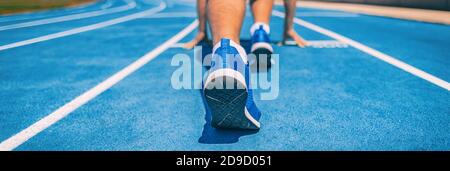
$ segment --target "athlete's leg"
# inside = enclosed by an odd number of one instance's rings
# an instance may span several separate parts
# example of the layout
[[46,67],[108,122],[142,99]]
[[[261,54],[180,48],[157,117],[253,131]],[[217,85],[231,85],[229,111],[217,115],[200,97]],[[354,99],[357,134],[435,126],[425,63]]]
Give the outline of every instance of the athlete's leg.
[[222,38],[227,38],[239,44],[239,38],[244,16],[245,12],[245,0],[209,0],[207,5],[208,19],[211,28],[213,39],[214,44],[218,43]]
[[298,46],[303,47],[307,45],[307,43],[301,36],[297,34],[293,27],[293,20],[295,16],[296,10],[296,0],[284,0],[285,14],[284,31],[283,38],[282,42],[285,43],[286,40],[290,38],[294,40],[297,44]]
[[[271,67],[271,54],[273,53],[273,49],[271,43],[270,36],[270,28],[269,24],[272,11],[273,4],[273,0],[251,0],[250,3],[252,11],[254,22],[250,29],[251,39],[251,53],[256,55],[256,61],[250,60],[252,64],[259,64],[256,66],[262,67],[265,62],[266,65],[264,66]],[[263,68],[258,68],[261,69]]]
[[217,128],[259,129],[260,125],[258,121],[261,115],[253,100],[252,90],[250,84],[250,71],[248,63],[247,55],[243,47],[239,43],[239,38],[245,11],[245,0],[210,0],[208,3],[208,18],[213,36],[213,40],[214,44],[211,67],[208,71],[208,75],[206,79],[203,83],[203,94],[212,117],[211,121],[211,125]]
[[207,18],[206,14],[206,10],[207,0],[197,0],[197,12],[199,23],[198,32],[195,38],[189,42],[184,45],[184,48],[188,49],[192,49],[196,44],[203,40],[208,38],[207,34],[206,23]]
[[262,23],[269,24],[272,11],[273,4],[273,0],[251,0],[250,2],[252,14],[253,15],[254,23]]

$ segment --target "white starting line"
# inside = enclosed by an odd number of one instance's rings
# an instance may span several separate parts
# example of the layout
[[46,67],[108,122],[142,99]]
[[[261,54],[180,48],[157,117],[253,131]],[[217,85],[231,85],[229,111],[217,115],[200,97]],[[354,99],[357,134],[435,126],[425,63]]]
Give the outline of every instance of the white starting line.
[[[308,40],[307,43],[308,41],[307,47],[314,48],[348,48],[348,44],[339,41],[333,40]],[[180,42],[172,44],[171,48],[184,48],[184,44],[186,43],[181,43]],[[297,46],[296,42],[292,40],[290,40],[285,42],[285,45],[292,46]]]

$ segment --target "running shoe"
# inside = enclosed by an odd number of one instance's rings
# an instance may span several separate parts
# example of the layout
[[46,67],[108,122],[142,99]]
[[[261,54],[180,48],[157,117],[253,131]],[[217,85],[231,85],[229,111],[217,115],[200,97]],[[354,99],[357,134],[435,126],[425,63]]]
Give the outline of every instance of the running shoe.
[[203,84],[204,97],[212,115],[211,123],[213,127],[219,128],[238,129],[259,129],[260,125],[259,121],[261,114],[253,100],[253,92],[250,86],[250,72],[246,52],[241,46],[229,39],[224,38],[214,46],[211,64],[211,67]]

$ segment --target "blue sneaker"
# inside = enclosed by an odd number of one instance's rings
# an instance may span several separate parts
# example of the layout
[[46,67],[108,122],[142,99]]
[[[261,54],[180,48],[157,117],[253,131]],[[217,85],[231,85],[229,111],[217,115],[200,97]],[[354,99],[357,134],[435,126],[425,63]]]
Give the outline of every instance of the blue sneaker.
[[[250,33],[251,31],[251,53],[255,55],[258,62],[259,63],[266,63],[269,68],[271,64],[271,54],[273,53],[273,49],[271,45],[271,41],[269,37],[270,29],[268,25],[264,23],[255,23],[251,28]],[[267,59],[261,60],[262,55],[267,55]]]
[[242,129],[259,129],[260,125],[259,121],[261,114],[253,100],[253,93],[250,87],[250,72],[246,53],[242,47],[229,39],[223,39],[214,46],[211,66],[206,79],[203,84],[203,94],[209,109],[211,110],[212,118],[211,123],[213,127],[219,128]]

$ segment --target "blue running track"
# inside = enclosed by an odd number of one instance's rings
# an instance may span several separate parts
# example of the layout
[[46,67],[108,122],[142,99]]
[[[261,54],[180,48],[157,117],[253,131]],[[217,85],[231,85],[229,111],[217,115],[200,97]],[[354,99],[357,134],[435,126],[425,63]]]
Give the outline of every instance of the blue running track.
[[[172,89],[170,78],[177,67],[171,66],[172,57],[179,53],[187,53],[193,58],[195,50],[186,50],[178,47],[179,43],[188,41],[195,36],[196,30],[191,27],[195,19],[195,3],[189,0],[160,2],[155,0],[129,1],[104,0],[78,7],[40,12],[0,16],[0,27],[20,23],[104,10],[131,5],[124,10],[64,21],[0,31],[0,149],[5,150],[450,150],[450,47],[450,26],[363,15],[344,12],[304,8],[298,8],[298,18],[383,53],[441,80],[439,84],[417,75],[416,70],[408,72],[346,42],[312,29],[296,24],[296,29],[305,39],[319,42],[332,41],[345,45],[328,47],[312,46],[304,48],[274,45],[274,51],[279,54],[280,84],[279,96],[274,100],[256,100],[262,112],[260,131],[241,131],[217,130],[211,127],[208,120],[210,116],[205,110],[200,91],[196,89]],[[98,85],[145,55],[152,56],[149,52],[156,53],[150,61],[103,91],[97,96],[86,98],[86,103],[80,104],[71,112],[67,106],[64,111],[70,111],[65,115],[59,115],[58,109]],[[275,42],[281,39],[283,19],[274,14],[271,23],[271,37]],[[147,15],[99,28],[97,24],[129,16],[150,9],[156,10]],[[44,36],[84,27],[92,24],[94,29],[46,40]],[[245,20],[241,36],[243,43],[250,38],[249,31],[252,21],[249,13]],[[283,12],[283,6],[274,6],[276,11]],[[166,44],[175,37],[181,40]],[[17,44],[28,40],[32,43]]]

